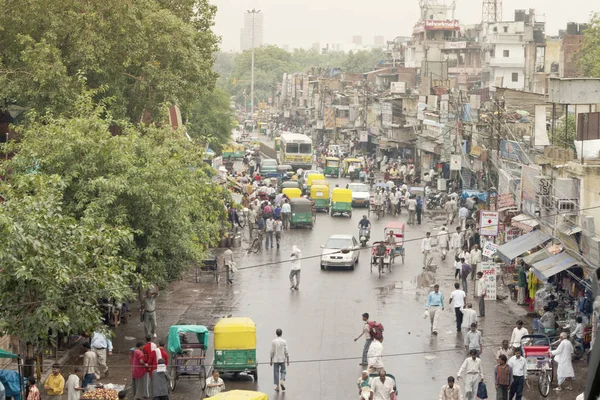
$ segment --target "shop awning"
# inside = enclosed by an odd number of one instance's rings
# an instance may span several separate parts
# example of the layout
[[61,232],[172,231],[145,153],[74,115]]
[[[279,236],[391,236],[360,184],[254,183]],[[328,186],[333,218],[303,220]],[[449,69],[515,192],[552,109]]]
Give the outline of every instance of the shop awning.
[[570,222],[564,222],[558,225],[558,230],[564,234],[568,236],[570,236],[577,233],[582,232],[582,228]]
[[569,268],[578,264],[578,261],[565,252],[559,254],[533,264],[533,272],[536,277],[542,281],[545,282],[551,277]]
[[542,244],[551,239],[551,236],[539,230],[537,230],[521,236],[499,247],[496,254],[505,262],[509,263],[514,259],[531,249]]
[[532,232],[535,227],[539,226],[539,221],[533,217],[529,216],[525,214],[520,214],[511,218],[511,225],[521,229],[527,232]]
[[543,249],[539,251],[529,255],[523,258],[524,262],[528,265],[532,265],[536,263],[546,259],[552,256],[552,255],[547,249]]

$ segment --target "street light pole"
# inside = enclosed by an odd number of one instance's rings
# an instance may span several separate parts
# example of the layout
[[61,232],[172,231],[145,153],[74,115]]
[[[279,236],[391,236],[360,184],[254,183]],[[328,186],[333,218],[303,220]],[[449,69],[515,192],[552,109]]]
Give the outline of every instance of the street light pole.
[[251,50],[252,48],[251,65],[251,113],[254,114],[254,75],[255,53],[255,15],[260,12],[260,10],[252,9],[251,11],[247,9],[247,13],[252,14],[252,45]]

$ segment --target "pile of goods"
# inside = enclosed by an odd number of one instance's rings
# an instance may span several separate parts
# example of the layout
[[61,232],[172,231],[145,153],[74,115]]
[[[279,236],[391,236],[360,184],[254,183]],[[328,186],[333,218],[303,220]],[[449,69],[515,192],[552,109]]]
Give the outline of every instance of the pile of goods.
[[118,400],[118,391],[113,389],[97,388],[92,390],[88,391],[83,394],[82,399],[97,400]]

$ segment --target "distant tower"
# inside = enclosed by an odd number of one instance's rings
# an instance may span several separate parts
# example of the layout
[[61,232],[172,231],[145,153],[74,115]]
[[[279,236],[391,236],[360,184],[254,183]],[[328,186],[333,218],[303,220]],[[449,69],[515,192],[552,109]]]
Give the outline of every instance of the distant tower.
[[502,21],[502,0],[483,0],[482,9],[482,22],[488,22],[490,23]]

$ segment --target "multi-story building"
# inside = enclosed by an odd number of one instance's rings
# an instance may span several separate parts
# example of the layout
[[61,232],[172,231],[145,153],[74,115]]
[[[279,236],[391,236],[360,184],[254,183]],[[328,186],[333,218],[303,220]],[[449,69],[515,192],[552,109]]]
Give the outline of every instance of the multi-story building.
[[261,47],[264,43],[264,13],[248,12],[244,14],[244,25],[241,30],[240,39],[240,47],[242,51],[248,50],[253,47]]

